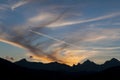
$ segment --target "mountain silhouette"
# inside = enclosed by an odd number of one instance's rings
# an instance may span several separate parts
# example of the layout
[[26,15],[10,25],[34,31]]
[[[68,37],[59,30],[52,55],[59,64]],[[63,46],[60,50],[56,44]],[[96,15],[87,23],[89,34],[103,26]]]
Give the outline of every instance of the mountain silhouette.
[[56,62],[49,63],[45,64],[38,62],[30,62],[25,59],[23,59],[19,61],[15,62],[15,64],[21,66],[32,69],[42,70],[57,71],[62,71],[77,72],[84,72],[82,71],[91,72],[96,72],[104,70],[108,68],[115,67],[116,66],[120,66],[120,61],[114,58],[110,59],[112,60],[107,61],[103,64],[99,65],[89,60],[87,60],[82,64],[79,63],[78,65],[75,65],[71,67],[67,65],[58,63]]
[[99,65],[98,65],[93,62],[89,60],[86,60],[83,64],[79,64],[75,66],[74,67],[75,71],[78,72],[76,71],[81,71],[94,72],[98,71]]
[[21,60],[14,63],[20,66],[26,67],[32,69],[43,70],[56,71],[68,71],[68,70],[70,67],[64,64],[60,64],[56,62],[49,63],[45,64],[38,62],[30,62],[25,59],[21,59]]
[[[109,61],[107,61],[103,64],[102,65],[98,65],[93,62],[89,60],[86,61],[82,64],[75,65],[72,67],[70,67],[66,65],[57,63],[58,62],[55,62],[47,64],[32,62],[30,62],[25,59],[23,59],[14,63],[8,61],[0,58],[0,74],[1,72],[0,80],[18,80],[16,79],[25,80],[23,79],[32,80],[42,80],[40,79],[47,80],[51,80],[49,79],[54,80],[78,80],[82,79],[86,80],[90,79],[88,80],[107,80],[105,79],[114,80],[120,80],[119,73],[120,75],[120,66],[111,67],[104,70],[98,72],[94,72],[94,73],[89,70],[89,75],[86,71],[82,72],[79,72],[79,69],[81,68],[87,66],[87,68],[94,66],[99,66],[99,67],[104,65],[111,64],[118,65],[119,61],[118,60],[114,58]],[[38,65],[37,68],[38,66],[41,68],[35,69],[35,67],[34,68],[33,70],[32,67],[27,68],[28,66],[28,64],[32,66],[33,65],[34,67],[34,63],[36,67],[36,65]],[[20,66],[18,65],[22,65],[24,64],[25,66],[27,62],[27,66],[25,67]],[[66,69],[69,68],[69,70],[72,70],[70,71],[62,71],[65,69]],[[77,68],[78,68],[78,71],[77,72],[71,71],[73,70],[77,70]],[[42,68],[43,66],[47,66],[44,69],[44,71]],[[50,68],[56,68],[55,70]],[[62,70],[61,72],[59,69],[63,69]],[[45,69],[49,67],[50,67],[49,69]],[[58,67],[61,66],[62,68]],[[42,67],[40,67],[41,66],[42,64]],[[103,68],[102,66],[101,68]],[[92,69],[91,67],[90,69]],[[80,68],[79,68],[78,67],[80,67]]]
[[120,65],[120,61],[114,58],[113,57],[110,61],[106,61],[103,65],[104,66],[106,66],[106,68],[117,66],[119,66]]
[[[53,80],[63,80],[61,79],[66,80],[71,80],[73,79],[71,78],[76,79],[72,77],[68,77],[72,74],[66,74],[63,72],[54,71],[42,70],[31,69],[19,66],[14,63],[12,63],[8,61],[1,58],[0,59],[0,72],[1,76],[0,74],[0,80],[19,80],[17,79],[21,80],[25,80],[23,79],[30,80],[42,80],[40,79],[48,80],[52,79]],[[20,61],[24,62],[27,60],[23,59]]]

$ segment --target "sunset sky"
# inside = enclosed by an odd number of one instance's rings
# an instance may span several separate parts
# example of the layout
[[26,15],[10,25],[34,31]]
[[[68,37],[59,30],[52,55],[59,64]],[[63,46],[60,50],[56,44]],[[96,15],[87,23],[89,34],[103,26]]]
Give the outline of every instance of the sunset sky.
[[[115,58],[120,59],[120,0],[0,0],[0,56],[4,58],[8,58],[8,59],[12,57],[16,60],[18,60],[22,58],[26,58],[32,61],[38,61],[46,63],[52,62],[56,61],[60,63],[64,63],[70,65],[76,64],[80,62],[81,63],[87,59],[89,59],[95,62],[100,64],[104,62],[106,60],[108,60],[114,57]],[[29,59],[29,56],[33,56],[31,57]]]

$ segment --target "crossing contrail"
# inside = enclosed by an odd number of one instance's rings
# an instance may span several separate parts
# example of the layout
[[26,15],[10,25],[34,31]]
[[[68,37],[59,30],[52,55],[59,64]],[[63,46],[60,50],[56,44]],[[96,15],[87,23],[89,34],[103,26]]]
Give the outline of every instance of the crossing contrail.
[[79,49],[81,48],[75,45],[62,40],[58,39],[54,37],[52,37],[48,35],[35,31],[31,30],[28,30],[31,32],[38,35],[43,36],[56,41],[64,43],[70,46],[72,46]]

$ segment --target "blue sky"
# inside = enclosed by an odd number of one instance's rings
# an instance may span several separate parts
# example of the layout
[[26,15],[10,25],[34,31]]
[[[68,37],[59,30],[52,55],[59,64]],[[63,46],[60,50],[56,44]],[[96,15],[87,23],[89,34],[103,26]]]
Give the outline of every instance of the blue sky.
[[29,56],[34,56],[30,60],[43,62],[46,63],[56,61],[62,63],[69,64],[67,65],[77,64],[78,62],[82,62],[87,59],[93,60],[94,62],[99,63],[103,63],[104,61],[114,57],[119,59],[120,53],[120,9],[119,0],[65,0],[1,0],[0,3],[0,42],[1,40],[0,47],[0,56],[3,57],[8,56],[13,57],[17,60],[21,58],[29,58]]

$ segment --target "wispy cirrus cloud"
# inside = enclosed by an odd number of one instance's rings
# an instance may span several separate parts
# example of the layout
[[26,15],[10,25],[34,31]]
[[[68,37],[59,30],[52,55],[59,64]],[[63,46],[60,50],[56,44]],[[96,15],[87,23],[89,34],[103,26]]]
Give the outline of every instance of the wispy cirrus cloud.
[[11,10],[15,10],[15,9],[25,5],[26,4],[30,3],[31,2],[44,2],[48,0],[20,0],[18,1],[13,4],[12,3]]
[[[77,43],[83,43],[88,42],[95,43],[99,42],[97,43],[102,43],[106,41],[108,42],[115,41],[119,40],[120,39],[119,34],[120,36],[120,29],[118,28],[108,28],[110,29],[106,28],[102,28],[95,26],[97,27],[89,27],[84,29],[83,27],[82,30],[80,29],[75,32],[70,31],[72,32],[68,33],[69,34],[63,34],[67,36],[64,38],[68,41],[77,42],[75,43],[79,42]],[[70,34],[72,35],[69,35]]]
[[19,7],[24,5],[28,3],[30,0],[19,0],[21,1],[17,2],[11,6],[11,9],[14,10]]
[[35,24],[36,23],[40,23],[38,24],[42,23],[46,23],[46,21],[48,21],[55,20],[53,19],[57,17],[57,15],[52,13],[45,12],[43,13],[39,13],[39,14],[32,17],[28,19],[28,22],[31,23]]
[[24,47],[16,43],[9,41],[2,39],[0,39],[0,42],[2,42],[13,45],[14,46],[24,49]]
[[[114,51],[118,51],[119,49],[120,31],[119,27],[116,27],[116,25],[119,25],[119,15],[120,15],[119,10],[114,11],[109,11],[109,9],[102,10],[104,8],[100,5],[96,5],[96,9],[90,9],[94,7],[94,6],[88,3],[84,2],[82,3],[78,1],[72,0],[74,1],[68,2],[69,1],[64,2],[61,0],[12,0],[8,0],[10,1],[5,5],[11,5],[8,7],[4,5],[0,6],[0,10],[2,10],[0,14],[5,20],[1,20],[2,24],[5,24],[5,26],[1,27],[0,28],[5,28],[0,30],[0,41],[6,43],[22,48],[26,49],[32,53],[31,55],[34,59],[32,60],[40,61],[45,63],[57,61],[57,62],[66,64],[71,65],[76,64],[88,58],[93,57],[102,53],[104,53],[101,51],[109,52]],[[29,30],[31,29],[43,34],[45,35],[40,35],[32,33]],[[117,24],[110,24],[105,21],[112,22],[118,22]],[[98,10],[97,7],[101,8],[101,10],[97,12],[93,12],[97,10]],[[81,5],[85,5],[84,4],[88,6],[86,7],[81,7]],[[55,42],[53,38],[58,39],[60,39],[56,41]],[[9,8],[9,10],[5,12],[3,11],[7,9]],[[7,18],[2,15],[9,16]],[[79,48],[74,47],[79,45]],[[23,7],[25,8],[20,9],[18,8]],[[87,12],[86,13],[87,10],[91,10]],[[66,26],[71,26],[69,27],[64,27]],[[72,44],[75,46],[70,46]],[[76,25],[76,24],[80,24],[81,25]],[[89,25],[89,24],[93,24],[94,25]],[[61,27],[62,28],[57,28],[57,27]],[[115,6],[109,5],[113,7]],[[116,21],[116,17],[118,18]],[[112,26],[112,28],[110,27],[108,26]],[[67,42],[67,44],[64,43]],[[80,5],[77,4],[82,4]],[[105,13],[110,13],[108,14]],[[98,16],[95,15],[100,15]],[[104,22],[105,24],[102,23]],[[101,23],[99,24],[96,23]]]
[[48,25],[48,27],[56,27],[65,26],[72,25],[85,23],[90,22],[96,21],[103,20],[111,18],[116,17],[120,15],[119,11],[118,13],[107,14],[107,15],[97,17],[83,20],[75,20],[71,21],[67,20],[64,20],[64,17],[63,19],[56,22],[52,24]]
[[103,51],[114,50],[120,50],[120,47],[99,47],[95,48],[92,49],[99,51]]

